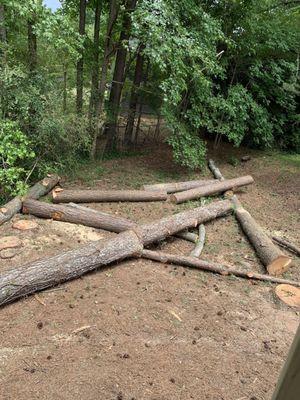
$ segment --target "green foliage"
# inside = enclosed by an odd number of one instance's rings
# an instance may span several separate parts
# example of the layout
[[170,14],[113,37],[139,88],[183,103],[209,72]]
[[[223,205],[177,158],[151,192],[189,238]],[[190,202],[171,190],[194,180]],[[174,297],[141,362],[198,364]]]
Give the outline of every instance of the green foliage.
[[23,194],[27,188],[26,181],[26,177],[28,176],[30,164],[35,155],[30,142],[15,122],[8,120],[0,120],[0,158],[1,162],[0,177],[0,182],[2,195],[8,194],[17,195]]

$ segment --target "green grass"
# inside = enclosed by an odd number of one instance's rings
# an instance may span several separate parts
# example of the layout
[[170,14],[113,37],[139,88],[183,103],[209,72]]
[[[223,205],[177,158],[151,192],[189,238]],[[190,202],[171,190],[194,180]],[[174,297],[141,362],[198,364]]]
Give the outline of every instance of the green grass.
[[103,176],[105,172],[105,168],[100,164],[100,161],[80,160],[71,170],[66,171],[62,174],[67,176],[68,180],[79,180],[87,184],[93,184],[94,180],[99,179]]

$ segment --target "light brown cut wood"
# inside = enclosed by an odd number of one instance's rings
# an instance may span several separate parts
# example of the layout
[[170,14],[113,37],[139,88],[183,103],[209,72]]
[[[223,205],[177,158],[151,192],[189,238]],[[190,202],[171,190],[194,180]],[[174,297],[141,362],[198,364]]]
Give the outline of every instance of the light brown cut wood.
[[213,181],[215,180],[210,180],[206,179],[208,180],[195,180],[180,182],[162,183],[146,185],[143,186],[143,189],[149,191],[165,191],[168,193],[173,193],[183,191],[194,188],[208,185],[215,182]]
[[9,270],[0,275],[0,305],[1,305],[26,295],[74,278],[102,266],[122,259],[126,257],[140,255],[142,250],[143,246],[159,240],[193,226],[197,226],[198,224],[227,214],[232,211],[232,205],[228,200],[212,203],[205,207],[201,207],[158,220],[151,223],[138,226],[131,230],[119,234],[113,239],[97,241],[83,247],[63,253],[59,255],[43,260],[38,261],[15,268]]
[[[37,199],[46,194],[59,182],[60,178],[56,175],[49,175],[49,177],[44,178],[42,181],[38,182],[29,189],[25,197],[26,198],[32,198]],[[20,197],[16,197],[10,201],[6,204],[0,208],[0,225],[9,220],[16,214],[21,211],[22,207],[22,200]]]
[[300,248],[286,240],[280,237],[274,236],[272,236],[272,240],[277,244],[284,248],[285,248],[290,251],[294,253],[300,257]]
[[209,196],[224,192],[243,186],[248,185],[254,182],[253,178],[250,176],[245,176],[241,177],[217,182],[216,180],[212,184],[201,187],[199,187],[170,195],[170,200],[177,204],[187,201],[192,200],[206,196]]
[[268,272],[272,275],[279,275],[286,271],[292,262],[291,258],[287,256],[283,253],[274,245],[272,241],[263,230],[250,214],[249,212],[245,210],[239,201],[236,196],[232,196],[232,201],[235,207],[235,215],[240,224],[242,228]]
[[71,204],[64,205],[58,204],[51,204],[34,200],[28,199],[23,202],[23,213],[34,215],[41,218],[45,218],[74,223],[119,233],[120,232],[130,229],[136,226],[136,224],[124,218],[94,210],[89,208]]
[[296,286],[300,288],[300,282],[292,281],[280,278],[273,276],[252,272],[241,271],[232,267],[223,266],[223,265],[203,260],[198,259],[194,257],[188,256],[170,254],[160,251],[153,251],[144,249],[142,252],[142,257],[163,263],[167,263],[190,267],[219,274],[225,276],[232,275],[243,278],[264,281],[272,283],[281,284],[287,284]]
[[276,287],[275,292],[276,294],[280,299],[282,301],[288,305],[292,307],[300,307],[300,289],[290,284],[281,284]]
[[162,201],[167,199],[167,192],[152,191],[125,190],[63,190],[58,192],[54,190],[52,193],[52,198],[54,203],[64,203],[68,202],[81,203],[104,202],[118,202],[122,201],[133,202],[141,202]]

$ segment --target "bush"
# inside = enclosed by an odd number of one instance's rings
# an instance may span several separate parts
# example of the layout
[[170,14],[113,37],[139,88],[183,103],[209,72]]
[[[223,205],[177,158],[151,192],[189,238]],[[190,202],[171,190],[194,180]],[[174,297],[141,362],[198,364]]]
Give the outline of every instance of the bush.
[[5,197],[8,195],[23,195],[27,187],[26,180],[28,176],[31,162],[35,155],[30,142],[24,133],[20,130],[18,125],[15,121],[7,120],[0,120],[0,160],[1,165],[0,174],[1,196]]

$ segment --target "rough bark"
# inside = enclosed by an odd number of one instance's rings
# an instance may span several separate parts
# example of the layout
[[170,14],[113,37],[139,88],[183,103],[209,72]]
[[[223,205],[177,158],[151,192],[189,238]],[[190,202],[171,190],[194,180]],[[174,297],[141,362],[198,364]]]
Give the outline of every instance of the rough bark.
[[248,185],[254,182],[253,178],[250,176],[245,176],[237,178],[230,179],[218,182],[214,182],[210,185],[207,185],[202,187],[198,187],[171,195],[170,197],[171,201],[178,204],[187,201],[203,197],[225,192],[242,186]]
[[204,246],[206,230],[205,232],[205,226],[206,225],[202,224],[200,225],[199,226],[199,235],[198,239],[194,248],[190,254],[190,256],[199,258],[202,252]]
[[167,237],[175,234],[189,228],[193,228],[201,224],[226,215],[232,212],[232,206],[231,202],[226,200],[214,202],[204,207],[200,207],[182,212],[142,226],[143,227],[134,229],[142,239],[144,246],[154,242],[163,240]]
[[219,274],[224,276],[233,275],[238,277],[269,282],[279,284],[289,284],[295,286],[300,287],[300,282],[292,281],[263,274],[252,272],[241,271],[232,267],[223,266],[219,264],[198,259],[194,257],[188,256],[176,255],[164,253],[165,252],[146,250],[144,249],[142,252],[142,257],[163,263],[167,263],[190,267]]
[[67,67],[66,63],[64,63],[63,68],[63,112],[65,115],[67,108]]
[[128,201],[159,201],[166,200],[167,196],[166,192],[160,192],[156,191],[152,192],[148,191],[130,190],[111,190],[107,191],[101,190],[63,190],[61,191],[53,191],[52,194],[53,202],[58,203],[74,202],[77,203],[105,202]]
[[108,150],[112,149],[115,145],[116,133],[116,128],[118,119],[121,96],[125,78],[125,68],[126,64],[127,50],[125,46],[126,42],[129,40],[131,32],[131,13],[135,8],[137,0],[126,0],[126,7],[123,20],[121,33],[120,34],[118,48],[115,61],[115,66],[111,88],[108,107],[109,111],[109,115],[108,122],[105,128],[105,134],[107,137],[107,146]]
[[53,257],[24,265],[7,271],[0,276],[0,306],[18,298],[69,280],[80,276],[95,269],[130,256],[140,256],[144,245],[147,245],[153,242],[161,240],[173,234],[198,224],[227,214],[232,210],[231,203],[227,200],[211,204],[206,207],[202,207],[180,213],[149,224],[145,224],[134,228],[134,231],[128,231],[121,233],[112,239],[98,241],[77,249],[69,251]]
[[143,51],[145,47],[144,45],[140,45],[139,50],[137,56],[134,76],[130,99],[129,104],[129,108],[126,127],[124,136],[125,146],[130,147],[133,143],[133,131],[136,112],[138,97],[138,92],[142,81],[143,75],[143,66],[144,60]]
[[291,264],[292,260],[278,249],[273,243],[272,241],[263,230],[250,214],[249,212],[244,209],[239,201],[236,196],[233,196],[232,201],[235,206],[235,215],[241,226],[258,255],[263,264],[271,275],[279,275],[286,271]]
[[107,80],[107,75],[110,57],[113,52],[112,49],[112,35],[114,26],[118,16],[119,8],[119,2],[116,0],[112,0],[110,3],[110,8],[105,40],[104,44],[104,48],[103,59],[101,69],[100,80],[97,93],[95,105],[95,118],[92,137],[93,137],[93,142],[91,152],[91,156],[94,160],[98,155],[102,156],[103,148],[101,148],[106,146],[101,146],[101,136],[103,124],[102,116],[103,112],[104,98]]
[[58,205],[51,204],[34,200],[28,199],[23,202],[23,213],[27,214],[31,214],[41,218],[44,218],[73,223],[80,224],[117,233],[130,229],[136,226],[136,224],[124,218],[101,212],[85,207],[77,206],[76,204]]
[[272,236],[272,240],[277,244],[286,249],[294,253],[300,257],[300,248],[293,244],[289,242],[288,241],[281,238],[280,237]]
[[[25,197],[25,198],[38,199],[46,194],[58,183],[60,178],[56,175],[52,175],[45,178],[41,181],[37,183],[29,189]],[[21,211],[22,207],[22,200],[20,197],[16,197],[10,201],[6,204],[0,208],[0,225],[9,220],[17,213]]]
[[143,246],[140,240],[134,232],[130,231],[126,231],[118,235],[112,239],[93,242],[83,247],[60,254],[56,256],[41,260],[9,270],[0,276],[0,305],[10,302],[18,298],[78,277],[86,273],[98,268],[123,259],[130,256],[137,256],[141,254]]
[[99,36],[100,32],[100,21],[102,4],[102,0],[96,0],[95,4],[94,25],[94,30],[93,53],[92,67],[91,82],[91,92],[90,97],[89,112],[90,126],[92,126],[92,118],[95,117],[96,112],[95,108],[97,104],[97,99],[96,101],[97,96],[99,76],[99,46],[100,40]]
[[213,174],[215,178],[221,181],[224,181],[225,179],[219,169],[220,168],[217,168],[213,160],[209,158],[208,165]]
[[[78,114],[82,114],[83,102],[83,71],[84,65],[83,50],[81,49],[80,53],[81,53],[79,58],[77,62],[76,73],[76,109]],[[85,33],[86,8],[86,0],[80,0],[79,7],[79,35],[83,37],[84,37]]]
[[190,181],[180,182],[162,183],[145,185],[143,187],[144,190],[156,191],[154,190],[165,191],[168,193],[172,193],[184,191],[194,188],[214,184],[216,180],[194,180]]

